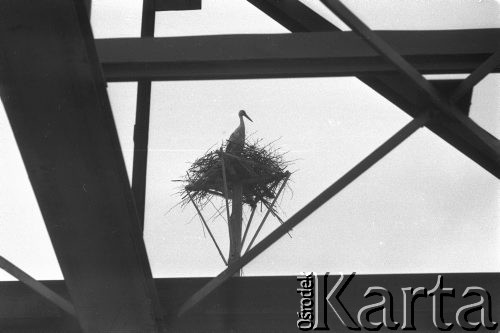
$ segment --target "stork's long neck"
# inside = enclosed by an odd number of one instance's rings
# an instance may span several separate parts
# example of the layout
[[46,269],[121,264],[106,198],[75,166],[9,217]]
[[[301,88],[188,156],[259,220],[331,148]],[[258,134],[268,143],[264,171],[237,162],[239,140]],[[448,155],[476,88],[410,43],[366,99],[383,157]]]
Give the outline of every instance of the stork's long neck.
[[244,123],[243,116],[239,116],[240,122],[239,128],[240,127],[242,130],[244,134],[245,132],[245,127]]

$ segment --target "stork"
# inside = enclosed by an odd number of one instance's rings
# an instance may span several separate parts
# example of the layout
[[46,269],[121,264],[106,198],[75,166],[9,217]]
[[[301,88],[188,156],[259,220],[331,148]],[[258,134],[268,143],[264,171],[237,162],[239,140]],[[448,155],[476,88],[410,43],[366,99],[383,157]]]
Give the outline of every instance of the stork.
[[238,114],[240,122],[239,126],[235,130],[231,135],[229,139],[227,144],[226,151],[232,153],[238,153],[242,151],[244,146],[245,140],[245,126],[243,118],[244,117],[253,122],[251,118],[248,116],[244,110],[240,110]]

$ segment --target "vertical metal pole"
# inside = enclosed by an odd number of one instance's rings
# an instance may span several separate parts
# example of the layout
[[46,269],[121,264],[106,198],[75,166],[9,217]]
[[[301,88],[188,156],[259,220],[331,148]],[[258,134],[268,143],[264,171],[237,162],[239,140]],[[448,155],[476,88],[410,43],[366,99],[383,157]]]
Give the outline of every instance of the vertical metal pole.
[[228,188],[227,181],[226,170],[223,152],[221,147],[220,154],[221,164],[223,180],[223,188],[225,200],[226,208],[227,218],[228,224],[230,220],[229,204],[228,197]]
[[[144,228],[145,204],[148,148],[150,108],[151,90],[151,81],[146,81],[142,80],[138,82],[137,97],[136,119],[134,129],[134,152],[132,182],[132,190],[136,205],[140,227],[143,232]],[[155,13],[154,0],[143,0],[143,7],[141,33],[141,37],[154,37]]]
[[[234,182],[233,186],[232,197],[232,211],[229,223],[230,245],[229,254],[229,258],[228,263],[231,264],[240,258],[241,248],[242,226],[242,208],[243,184],[240,182]],[[240,270],[233,275],[237,276],[241,276],[241,272]]]

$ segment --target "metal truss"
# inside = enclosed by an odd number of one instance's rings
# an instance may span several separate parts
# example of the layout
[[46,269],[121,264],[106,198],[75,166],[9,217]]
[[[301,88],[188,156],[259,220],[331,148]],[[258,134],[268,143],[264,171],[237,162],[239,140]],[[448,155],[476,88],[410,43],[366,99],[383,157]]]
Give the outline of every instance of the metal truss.
[[[398,70],[414,88],[420,90],[430,102],[428,110],[422,110],[421,114],[404,127],[319,195],[261,241],[238,260],[232,264],[225,270],[190,297],[181,307],[178,315],[181,316],[201,301],[243,267],[273,244],[288,232],[348,185],[422,126],[426,124],[431,117],[444,113],[469,129],[481,139],[485,139],[483,131],[444,96],[407,61],[397,52],[358,18],[344,5],[338,0],[321,0],[327,7],[365,40],[373,48],[398,69]],[[500,62],[498,51],[474,71],[452,95],[455,101],[485,76]],[[488,141],[489,146],[498,159],[500,153],[498,141],[494,142]]]
[[[6,46],[0,58],[0,92],[64,277],[73,305],[0,258],[0,265],[69,313],[75,313],[84,331],[135,328],[143,333],[163,331],[162,311],[141,235],[144,219],[151,80],[170,80],[284,77],[355,76],[400,108],[414,119],[256,245],[248,248],[244,255],[191,296],[179,309],[178,316],[188,312],[242,268],[347,186],[424,125],[496,177],[500,178],[500,141],[467,117],[472,88],[489,73],[500,71],[499,29],[455,32],[373,32],[338,0],[321,0],[325,5],[355,32],[343,32],[298,1],[264,0],[247,0],[295,34],[255,36],[209,36],[170,38],[153,38],[155,11],[201,9],[201,0],[144,0],[141,38],[93,40],[87,13],[91,6],[89,0],[47,0],[34,3],[28,0],[7,0],[0,3],[0,43]],[[132,190],[129,185],[105,87],[105,81],[138,81]],[[472,72],[464,81],[434,81],[425,79],[421,73],[448,73]],[[428,46],[405,49],[402,39],[423,37],[432,40]],[[210,53],[215,44],[235,51],[231,55]],[[477,45],[459,40],[465,36],[471,41],[481,35],[482,42]],[[60,37],[52,31],[66,31]],[[259,47],[251,49],[252,43],[257,43]],[[31,31],[38,31],[35,39]]]

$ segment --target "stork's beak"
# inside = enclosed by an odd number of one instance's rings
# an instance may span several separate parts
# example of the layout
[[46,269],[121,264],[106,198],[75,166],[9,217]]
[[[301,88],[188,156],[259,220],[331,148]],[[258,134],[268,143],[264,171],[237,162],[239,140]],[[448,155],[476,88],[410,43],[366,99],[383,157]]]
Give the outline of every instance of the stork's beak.
[[242,115],[252,122],[254,121],[245,113]]

